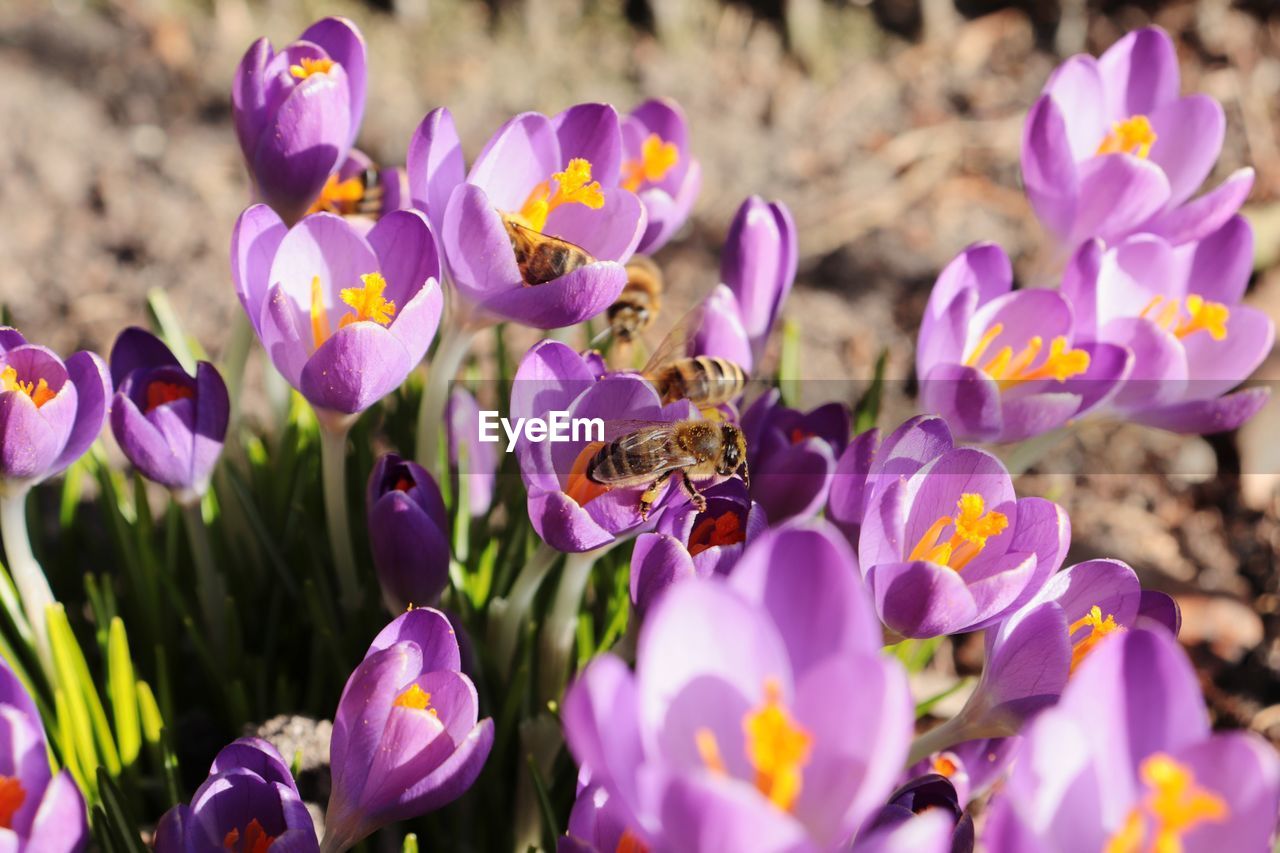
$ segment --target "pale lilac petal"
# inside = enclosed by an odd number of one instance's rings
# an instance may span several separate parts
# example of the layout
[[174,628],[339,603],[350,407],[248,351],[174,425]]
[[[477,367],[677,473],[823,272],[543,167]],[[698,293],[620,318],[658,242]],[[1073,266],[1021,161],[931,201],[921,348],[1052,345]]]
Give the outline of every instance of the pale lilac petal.
[[1164,170],[1170,185],[1170,206],[1179,205],[1193,195],[1208,176],[1221,151],[1225,132],[1225,117],[1221,105],[1208,95],[1192,95],[1166,103],[1148,116],[1157,139],[1150,151],[1150,159]]
[[1174,46],[1168,34],[1154,26],[1128,33],[1105,52],[1098,60],[1098,68],[1103,81],[1108,111],[1112,120],[1122,120],[1135,115],[1149,115],[1178,97],[1180,86],[1180,73]]
[[442,231],[445,211],[454,189],[466,179],[466,167],[460,141],[451,112],[446,108],[437,108],[426,115],[410,141],[406,158],[406,168],[413,205],[426,212],[437,235]]

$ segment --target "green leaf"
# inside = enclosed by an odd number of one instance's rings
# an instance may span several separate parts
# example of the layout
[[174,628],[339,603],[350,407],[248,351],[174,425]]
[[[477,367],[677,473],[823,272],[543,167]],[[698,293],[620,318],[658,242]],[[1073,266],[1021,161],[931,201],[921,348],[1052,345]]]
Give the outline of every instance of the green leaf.
[[[61,759],[63,766],[69,770],[78,786],[90,802],[96,801],[97,795],[93,779],[87,776],[82,768],[82,759],[77,753],[78,740],[74,718],[66,691],[58,687],[54,693],[55,713],[61,746]],[[89,740],[91,745],[91,734]]]
[[558,826],[553,808],[546,785],[537,767],[537,763],[533,754],[526,754],[525,759],[533,784],[540,811],[542,822],[544,850],[555,850],[559,833]]
[[402,845],[402,853],[419,853],[419,847],[418,838],[415,833],[410,833],[405,836]]
[[147,307],[155,325],[173,353],[187,373],[194,373],[197,359],[204,358],[204,353],[200,353],[198,357],[192,350],[191,341],[183,331],[181,323],[165,291],[159,288],[152,288],[147,294]]
[[68,706],[74,726],[77,755],[94,759],[95,764],[85,765],[90,768],[100,762],[113,776],[118,776],[122,769],[119,756],[104,709],[83,654],[67,619],[65,610],[61,604],[53,604],[46,611],[49,637],[59,684],[67,693]]
[[142,735],[148,743],[155,744],[161,741],[164,725],[161,713],[153,693],[148,683],[143,680],[138,680],[135,685],[135,694],[142,727]]
[[883,398],[884,378],[888,355],[888,348],[884,348],[878,357],[875,365],[873,380],[867,391],[859,401],[856,407],[854,415],[854,435],[859,434],[876,426],[878,422]]
[[125,767],[134,765],[141,748],[141,733],[137,686],[124,623],[117,617],[111,620],[108,639],[108,675],[109,693],[113,711],[121,761]]
[[124,801],[122,794],[103,768],[99,768],[97,779],[101,800],[100,809],[108,827],[114,844],[118,845],[116,849],[133,853],[147,853],[137,830],[138,824],[129,812]]
[[923,670],[932,659],[943,639],[939,637],[924,639],[907,639],[887,648],[897,658],[910,673],[917,673]]
[[950,696],[969,686],[973,681],[972,677],[959,678],[954,684],[936,694],[922,701],[916,706],[915,715],[917,719],[929,714],[936,705]]
[[778,371],[779,387],[784,404],[789,407],[795,407],[799,405],[800,357],[800,325],[793,320],[787,318],[782,325],[781,348]]

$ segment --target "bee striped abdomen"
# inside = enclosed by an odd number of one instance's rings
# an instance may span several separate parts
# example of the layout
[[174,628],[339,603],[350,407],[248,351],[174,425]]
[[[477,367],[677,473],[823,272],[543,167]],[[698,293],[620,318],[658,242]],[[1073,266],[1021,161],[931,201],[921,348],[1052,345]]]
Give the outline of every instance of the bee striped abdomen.
[[715,406],[730,400],[741,393],[747,381],[745,372],[734,362],[714,356],[698,356],[674,362],[655,378],[655,384],[664,402],[686,399],[698,406]]

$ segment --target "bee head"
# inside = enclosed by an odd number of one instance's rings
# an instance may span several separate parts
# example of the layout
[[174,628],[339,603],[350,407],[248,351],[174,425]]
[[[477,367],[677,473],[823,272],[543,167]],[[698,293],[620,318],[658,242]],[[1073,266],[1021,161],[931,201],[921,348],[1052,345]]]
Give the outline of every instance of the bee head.
[[744,484],[749,484],[747,464],[747,449],[745,435],[737,425],[730,423],[725,423],[721,426],[724,449],[720,464],[717,468],[717,473],[723,476],[731,476],[741,471]]

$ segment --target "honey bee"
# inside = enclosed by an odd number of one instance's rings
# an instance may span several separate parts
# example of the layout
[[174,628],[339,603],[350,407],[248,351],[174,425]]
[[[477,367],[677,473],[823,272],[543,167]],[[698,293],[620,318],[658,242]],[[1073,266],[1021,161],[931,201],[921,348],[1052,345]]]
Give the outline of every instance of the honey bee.
[[362,216],[376,219],[382,215],[386,196],[386,188],[379,168],[371,165],[356,176],[345,180],[339,180],[336,174],[330,177],[318,199],[309,212],[328,212],[343,216]]
[[386,188],[382,180],[380,172],[376,167],[368,167],[360,174],[360,181],[363,191],[359,199],[353,204],[352,214],[376,218],[382,215],[386,192]]
[[686,350],[692,332],[700,326],[703,315],[698,308],[684,317],[662,342],[640,372],[656,388],[664,405],[682,399],[688,400],[701,409],[711,409],[740,395],[749,380],[747,372],[738,364],[725,358],[704,355],[688,356]]
[[521,224],[508,216],[502,217],[511,242],[522,279],[526,286],[535,286],[547,283],[594,262],[594,258],[582,248],[572,243],[543,233]]
[[606,315],[613,338],[617,342],[629,344],[640,334],[650,327],[655,320],[661,307],[661,297],[664,287],[664,279],[660,268],[648,256],[636,255],[626,263],[627,282],[618,298],[607,310]]
[[640,498],[639,511],[642,520],[646,520],[653,505],[670,479],[679,472],[682,486],[699,511],[706,511],[706,499],[694,484],[693,480],[706,480],[716,476],[740,476],[744,484],[749,484],[745,435],[736,424],[690,420],[670,423],[657,423],[640,427],[601,447],[586,465],[585,475],[587,480],[605,488],[646,487]]

